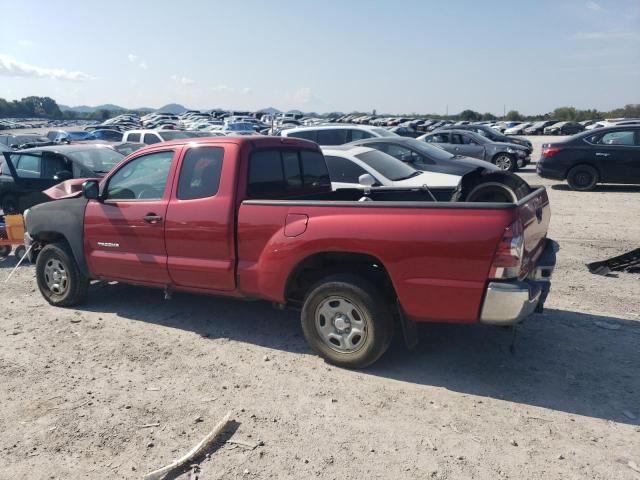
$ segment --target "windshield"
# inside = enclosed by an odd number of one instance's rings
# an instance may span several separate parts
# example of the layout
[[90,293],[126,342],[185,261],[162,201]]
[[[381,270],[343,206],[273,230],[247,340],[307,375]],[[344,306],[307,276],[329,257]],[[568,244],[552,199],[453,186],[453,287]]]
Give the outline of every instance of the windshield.
[[429,144],[423,141],[412,139],[406,139],[406,146],[411,148],[411,149],[415,150],[429,158],[436,161],[445,161],[449,160],[454,157],[454,155],[439,147],[438,146]]
[[398,135],[388,130],[381,128],[376,128],[371,130],[375,133],[380,137],[394,137],[398,136]]
[[238,131],[254,131],[254,126],[250,123],[244,123],[240,122],[242,123],[231,123],[227,125],[225,129],[227,130]]
[[181,139],[193,138],[194,136],[191,132],[177,131],[159,131],[158,134],[166,141]]
[[68,157],[81,164],[85,167],[97,173],[101,173],[103,174],[109,172],[118,162],[124,158],[124,155],[110,148],[93,148],[95,149],[80,150],[66,153]]
[[368,152],[356,155],[357,158],[365,163],[374,170],[390,180],[396,181],[405,179],[415,175],[418,171],[399,160],[389,155],[377,150],[373,150]]
[[32,135],[20,135],[15,137],[15,143],[19,145],[26,143],[34,143],[49,142],[51,141],[47,138],[42,136]]
[[81,131],[74,131],[70,132],[66,132],[68,133],[65,135],[61,135],[62,138],[66,138],[72,140],[81,140],[85,139],[92,134],[89,133],[91,132]]

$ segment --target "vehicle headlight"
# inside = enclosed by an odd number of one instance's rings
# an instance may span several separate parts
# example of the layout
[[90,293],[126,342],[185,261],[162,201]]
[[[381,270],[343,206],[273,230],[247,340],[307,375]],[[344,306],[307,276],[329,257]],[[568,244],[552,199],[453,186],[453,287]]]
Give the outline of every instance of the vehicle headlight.
[[507,152],[510,153],[516,153],[516,151],[512,148],[508,147],[510,148],[507,148]]

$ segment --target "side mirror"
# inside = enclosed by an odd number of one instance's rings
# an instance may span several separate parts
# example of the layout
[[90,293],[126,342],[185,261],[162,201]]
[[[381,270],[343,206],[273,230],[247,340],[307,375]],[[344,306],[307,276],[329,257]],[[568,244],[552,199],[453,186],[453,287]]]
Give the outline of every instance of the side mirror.
[[57,172],[54,176],[54,180],[60,181],[64,181],[72,179],[73,177],[71,172],[65,170]]
[[86,180],[82,185],[82,192],[85,199],[92,200],[100,200],[99,183],[95,180]]
[[11,143],[10,148],[14,149],[14,150],[19,148],[19,145],[17,144],[12,144]]
[[358,179],[359,184],[366,187],[371,187],[375,185],[376,181],[373,176],[367,173],[360,175]]

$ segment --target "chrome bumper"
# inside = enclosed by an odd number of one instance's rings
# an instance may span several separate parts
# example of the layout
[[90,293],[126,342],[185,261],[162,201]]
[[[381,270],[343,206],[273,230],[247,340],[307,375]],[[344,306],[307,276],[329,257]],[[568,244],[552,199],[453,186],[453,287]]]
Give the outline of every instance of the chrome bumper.
[[535,270],[529,276],[526,280],[520,281],[490,282],[487,288],[480,317],[480,322],[486,324],[505,326],[517,324],[535,312],[542,312],[545,301],[550,289],[550,282],[556,261],[555,254],[558,250],[558,244],[551,240],[547,240],[547,244]]

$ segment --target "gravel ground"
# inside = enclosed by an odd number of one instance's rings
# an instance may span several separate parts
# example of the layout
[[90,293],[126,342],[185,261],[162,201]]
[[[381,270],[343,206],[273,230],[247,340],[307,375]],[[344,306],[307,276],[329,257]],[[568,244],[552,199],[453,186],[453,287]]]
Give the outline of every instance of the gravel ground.
[[[231,409],[236,420],[226,438],[248,444],[218,443],[200,463],[200,479],[269,478],[378,479],[640,479],[640,275],[625,274],[609,278],[589,274],[583,263],[613,256],[640,246],[640,187],[602,187],[591,193],[577,193],[550,181],[539,179],[531,167],[521,174],[531,183],[547,185],[553,210],[550,237],[560,242],[561,249],[546,312],[530,319],[518,329],[513,355],[509,350],[511,332],[482,326],[425,325],[420,328],[420,345],[409,352],[398,341],[378,363],[364,371],[347,371],[327,365],[306,347],[296,313],[274,311],[268,304],[180,294],[165,302],[161,292],[116,284],[93,286],[88,302],[78,310],[50,308],[37,292],[33,266],[20,267],[9,283],[4,284],[0,328],[0,479],[138,478],[186,453]],[[16,263],[12,256],[0,263],[2,280]],[[189,470],[168,478],[189,478]]]

